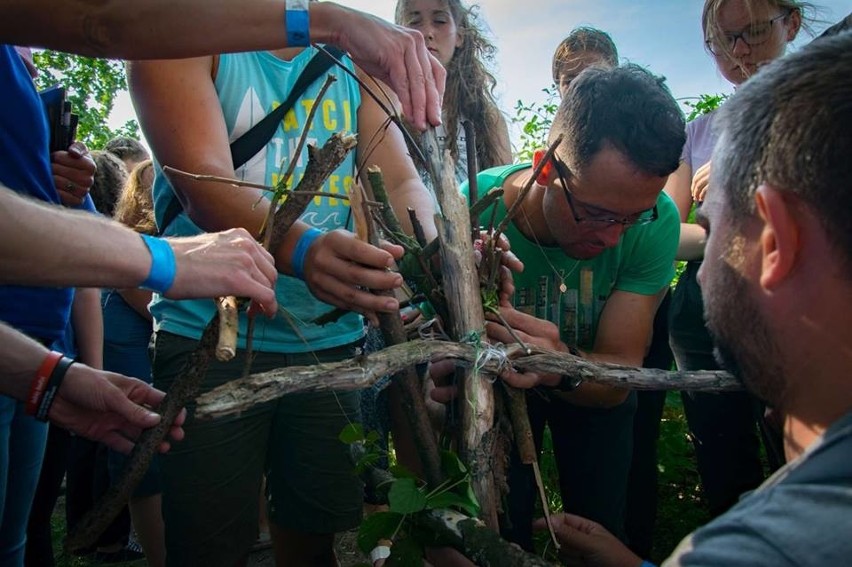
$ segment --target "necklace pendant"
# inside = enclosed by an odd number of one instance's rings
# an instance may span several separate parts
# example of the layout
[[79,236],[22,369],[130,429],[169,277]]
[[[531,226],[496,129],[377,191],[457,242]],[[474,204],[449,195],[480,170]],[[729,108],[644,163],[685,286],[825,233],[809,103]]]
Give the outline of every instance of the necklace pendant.
[[566,284],[564,282],[560,284],[559,289],[562,294],[566,293],[568,289]]

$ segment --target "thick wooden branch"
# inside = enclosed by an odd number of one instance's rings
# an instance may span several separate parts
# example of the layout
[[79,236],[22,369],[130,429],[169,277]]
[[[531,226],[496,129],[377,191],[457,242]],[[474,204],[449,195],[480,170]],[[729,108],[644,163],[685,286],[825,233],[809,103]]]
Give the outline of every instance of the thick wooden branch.
[[[414,366],[407,366],[394,375],[394,387],[398,389],[411,430],[425,479],[430,486],[438,486],[443,480],[437,441],[429,420],[427,408],[422,393],[422,385]],[[387,346],[403,344],[408,341],[399,312],[387,313],[377,313],[383,338]],[[368,177],[373,196],[381,201],[387,201],[387,194],[379,167],[368,169]],[[369,210],[364,210],[364,219],[368,226],[369,244],[379,246],[378,232]],[[395,224],[401,230],[399,223],[392,209],[385,210],[387,223]],[[389,290],[380,293],[388,297],[393,297],[394,292]]]
[[474,519],[449,509],[441,509],[427,512],[417,517],[415,521],[440,536],[441,541],[446,541],[476,565],[482,567],[553,567],[553,564],[542,559],[501,538],[497,532],[489,528],[480,520]]
[[[485,334],[485,324],[471,233],[471,222],[467,202],[459,192],[456,182],[452,158],[448,150],[442,157],[438,151],[437,137],[434,131],[429,131],[422,137],[440,211],[435,217],[439,241],[444,294],[450,319],[445,322],[453,339],[479,344]],[[458,436],[458,453],[471,472],[473,489],[480,503],[482,519],[493,529],[499,529],[496,504],[499,500],[495,486],[492,466],[495,435],[493,428],[495,413],[494,393],[491,383],[480,379],[478,369],[475,365],[457,374],[461,403],[461,430]]]
[[[352,391],[367,388],[385,376],[395,374],[403,368],[441,358],[456,360],[461,365],[470,365],[476,361],[480,351],[472,345],[432,340],[415,340],[400,345],[392,346],[370,355],[361,355],[345,361],[284,368],[257,374],[228,383],[202,395],[197,400],[196,418],[211,418],[239,413],[257,405],[291,393],[313,391]],[[515,369],[526,372],[546,372],[580,376],[589,382],[642,390],[733,391],[742,389],[739,383],[731,374],[720,371],[699,371],[679,372],[627,367],[617,365],[594,363],[569,354],[541,350],[531,346],[532,354],[525,357],[518,347],[509,347],[505,352],[510,357],[520,354],[510,362]],[[502,370],[496,356],[480,369],[488,377],[492,377]]]
[[219,318],[217,313],[205,329],[197,347],[189,356],[182,370],[159,407],[162,418],[158,425],[143,432],[130,455],[121,476],[82,518],[73,531],[66,538],[65,547],[69,552],[93,546],[100,535],[128,502],[133,491],[150,466],[151,460],[168,433],[174,421],[186,404],[196,396],[216,348],[219,332]]
[[318,190],[333,171],[342,163],[349,151],[357,145],[356,136],[334,133],[320,149],[308,145],[308,163],[305,170],[304,175],[297,186],[284,203],[275,213],[272,236],[269,240],[269,250],[277,250],[287,232],[303,213],[314,197],[312,193]]

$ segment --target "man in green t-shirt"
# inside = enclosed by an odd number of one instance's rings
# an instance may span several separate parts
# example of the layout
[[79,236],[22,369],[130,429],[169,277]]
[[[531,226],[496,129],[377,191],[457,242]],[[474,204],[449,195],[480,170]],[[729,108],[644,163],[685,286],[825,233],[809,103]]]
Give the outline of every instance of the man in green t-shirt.
[[[514,304],[501,306],[503,316],[525,342],[564,352],[579,348],[588,359],[641,367],[648,346],[660,293],[674,275],[674,258],[679,236],[679,217],[673,202],[661,190],[669,174],[677,168],[684,140],[684,118],[670,92],[657,77],[634,65],[611,68],[590,68],[577,77],[558,108],[549,139],[564,135],[563,142],[532,188],[506,232],[515,254],[526,264],[523,272],[515,276]],[[513,386],[537,389],[528,396],[531,420],[539,448],[545,422],[550,423],[565,509],[592,518],[619,535],[623,533],[623,511],[630,457],[635,398],[627,390],[594,384],[576,384],[557,375],[508,373],[503,378]],[[530,548],[534,492],[532,477],[516,466],[510,475],[511,539]],[[504,217],[533,173],[529,163],[486,170],[477,177],[481,193],[500,186],[505,192],[498,204],[497,219]],[[489,337],[508,344],[514,340],[501,325],[488,323]],[[490,209],[479,219],[483,225],[490,220]]]

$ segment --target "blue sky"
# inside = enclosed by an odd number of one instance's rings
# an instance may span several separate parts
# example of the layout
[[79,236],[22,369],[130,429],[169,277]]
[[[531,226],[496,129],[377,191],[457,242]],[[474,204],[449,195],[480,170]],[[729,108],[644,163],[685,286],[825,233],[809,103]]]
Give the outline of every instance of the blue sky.
[[[613,37],[622,59],[644,66],[667,78],[669,87],[676,98],[689,97],[704,93],[732,92],[730,84],[717,72],[712,60],[704,50],[700,19],[703,0],[528,0],[521,2],[514,0],[479,0],[481,15],[490,28],[498,50],[497,63],[498,88],[504,112],[510,113],[517,99],[529,102],[545,98],[540,89],[551,85],[550,65],[553,51],[564,36],[577,25],[590,25],[608,32]],[[812,26],[817,33],[852,10],[852,0],[817,0],[821,9],[817,17],[827,23],[816,23]],[[342,3],[392,20],[395,0],[347,0]],[[803,43],[810,36],[801,33],[797,44]]]
[[[481,15],[488,24],[498,50],[496,72],[501,106],[509,117],[518,98],[530,102],[545,99],[541,89],[551,85],[550,68],[552,53],[558,43],[573,28],[580,25],[590,25],[608,31],[615,41],[622,59],[644,66],[668,79],[669,87],[677,99],[705,93],[731,92],[731,87],[718,73],[703,46],[700,19],[703,0],[528,0],[521,2],[514,0],[480,0]],[[821,10],[813,27],[816,34],[852,11],[852,0],[817,0]],[[337,0],[343,4],[392,20],[395,0]],[[119,123],[127,119],[132,112],[125,97],[114,113]],[[810,36],[801,33],[797,44],[805,43]],[[514,140],[518,133],[513,129],[512,136]]]

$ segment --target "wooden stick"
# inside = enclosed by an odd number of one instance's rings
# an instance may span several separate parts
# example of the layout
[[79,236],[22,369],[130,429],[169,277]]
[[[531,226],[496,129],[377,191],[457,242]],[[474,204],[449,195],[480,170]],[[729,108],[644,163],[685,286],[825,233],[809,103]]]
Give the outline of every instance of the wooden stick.
[[[190,173],[170,166],[163,166],[163,171],[168,175],[176,175],[190,178],[197,181],[224,183],[238,187],[247,187],[260,189],[269,192],[277,192],[276,188],[268,185],[214,175]],[[348,195],[339,193],[331,193],[318,191],[311,194],[315,197],[326,197],[348,201]],[[292,192],[291,190],[284,190],[283,192],[288,194]]]
[[234,296],[221,297],[216,299],[216,306],[219,317],[219,336],[215,352],[216,359],[223,362],[230,361],[236,355],[238,328],[238,315],[237,298]]
[[[344,361],[286,368],[252,375],[245,379],[231,382],[199,396],[196,418],[210,418],[235,414],[257,405],[291,393],[314,391],[352,391],[367,388],[385,376],[397,373],[404,368],[436,359],[451,359],[468,366],[476,362],[479,349],[473,345],[433,340],[415,340],[368,355],[363,355]],[[655,369],[635,368],[603,363],[595,363],[570,354],[531,347],[532,354],[527,356],[518,347],[508,347],[505,352],[513,367],[519,372],[543,372],[579,376],[588,382],[639,390],[738,391],[742,389],[740,383],[731,375],[722,371],[667,371]],[[496,376],[505,368],[495,359],[487,362],[480,370],[486,376]]]
[[143,432],[130,455],[120,477],[83,517],[65,540],[65,549],[71,552],[92,546],[100,535],[126,505],[134,489],[149,467],[154,454],[165,439],[174,421],[185,405],[197,395],[218,341],[219,327],[218,314],[216,314],[205,329],[195,350],[188,357],[183,368],[164,399],[158,408],[162,418],[158,425]]
[[499,236],[504,232],[513,218],[519,212],[523,202],[536,180],[538,176],[551,159],[562,140],[563,136],[560,134],[548,148],[541,162],[534,168],[529,180],[521,190],[511,207],[494,232],[494,241],[499,240]]

